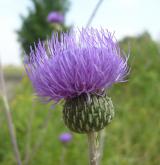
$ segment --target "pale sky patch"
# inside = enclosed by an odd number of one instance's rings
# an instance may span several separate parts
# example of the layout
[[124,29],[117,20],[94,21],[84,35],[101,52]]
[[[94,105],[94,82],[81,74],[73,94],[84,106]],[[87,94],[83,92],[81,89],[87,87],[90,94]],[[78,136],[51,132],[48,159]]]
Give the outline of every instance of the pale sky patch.
[[[120,39],[127,35],[136,35],[142,33],[143,31],[147,31],[151,34],[154,39],[160,39],[160,23],[159,19],[160,13],[160,0],[104,0],[91,25],[93,27],[100,27],[107,28],[109,31],[114,32],[117,39]],[[21,24],[21,20],[19,16],[20,14],[25,15],[27,14],[27,7],[32,7],[30,0],[0,0],[0,19],[1,23],[0,30],[0,54],[3,64],[21,64],[20,56],[21,52],[19,44],[17,41],[17,35],[15,34],[15,30],[20,28]],[[99,0],[71,0],[71,6],[69,11],[66,16],[66,23],[69,25],[73,25],[76,27],[85,27],[86,24],[94,8],[98,1]]]

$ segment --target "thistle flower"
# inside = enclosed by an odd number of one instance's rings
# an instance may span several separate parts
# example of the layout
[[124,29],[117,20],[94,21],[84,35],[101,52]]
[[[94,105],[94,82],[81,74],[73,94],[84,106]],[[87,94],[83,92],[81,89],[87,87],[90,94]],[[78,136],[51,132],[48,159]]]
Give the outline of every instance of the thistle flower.
[[50,12],[47,17],[47,21],[51,23],[63,23],[64,21],[64,15],[63,14],[59,12],[53,11],[54,12]]
[[73,131],[83,133],[100,130],[110,122],[114,115],[113,106],[110,98],[106,97],[107,90],[114,84],[123,81],[128,72],[127,62],[128,58],[122,55],[119,47],[113,35],[108,31],[103,29],[99,30],[91,28],[88,28],[61,34],[61,38],[59,39],[58,35],[53,35],[51,39],[47,43],[47,47],[44,42],[39,42],[37,46],[35,46],[35,50],[31,49],[30,54],[25,62],[25,67],[29,77],[37,93],[43,100],[59,102],[62,98],[66,101],[63,112],[63,117],[66,125]]
[[72,139],[72,135],[69,133],[64,133],[59,136],[59,140],[63,143],[67,143],[71,141]]

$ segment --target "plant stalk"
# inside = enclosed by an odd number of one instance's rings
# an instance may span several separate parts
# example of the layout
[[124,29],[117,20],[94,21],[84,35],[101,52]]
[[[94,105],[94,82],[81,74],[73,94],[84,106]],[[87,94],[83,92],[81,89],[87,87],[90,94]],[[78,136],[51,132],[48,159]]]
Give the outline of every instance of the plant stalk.
[[90,165],[98,165],[99,153],[97,141],[97,133],[95,132],[91,132],[86,135],[88,135],[88,139],[89,153],[89,157]]
[[66,151],[66,146],[63,146],[63,147],[60,159],[60,165],[65,165],[65,161],[66,153],[67,149]]
[[14,153],[16,161],[17,161],[17,165],[22,165],[22,160],[21,162],[20,154],[18,146],[16,137],[15,132],[14,126],[12,118],[12,114],[11,114],[9,105],[7,95],[5,84],[4,75],[3,77],[3,72],[1,64],[1,60],[0,62],[0,82],[2,90],[2,96],[5,108],[4,109],[7,121],[8,126],[11,139],[11,141],[13,148]]
[[104,129],[100,131],[99,136],[99,153],[98,164],[100,164],[103,156],[103,151],[104,153],[103,149],[104,151],[104,145],[105,141],[106,133],[105,129]]

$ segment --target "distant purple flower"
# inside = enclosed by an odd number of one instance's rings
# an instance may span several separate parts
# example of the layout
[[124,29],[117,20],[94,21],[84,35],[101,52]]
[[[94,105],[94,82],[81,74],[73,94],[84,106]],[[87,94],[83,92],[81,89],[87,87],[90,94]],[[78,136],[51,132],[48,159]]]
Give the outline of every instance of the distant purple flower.
[[48,41],[47,44],[43,42],[39,42],[37,46],[35,46],[35,50],[31,49],[30,55],[28,56],[28,60],[25,60],[25,67],[29,77],[32,82],[33,86],[40,97],[48,101],[53,100],[57,102],[63,99],[72,98],[80,95],[85,93],[88,94],[100,94],[108,89],[112,84],[123,81],[128,72],[128,68],[127,63],[128,57],[121,55],[121,52],[117,42],[112,34],[106,30],[103,29],[99,30],[91,28],[86,28],[88,29],[84,29],[61,34],[61,39],[59,39],[58,35],[53,35],[51,40]]
[[59,140],[64,143],[66,143],[72,140],[72,135],[69,133],[64,133],[59,136]]
[[51,23],[63,23],[64,21],[64,15],[62,13],[58,12],[53,11],[55,12],[50,12],[47,17],[47,21]]

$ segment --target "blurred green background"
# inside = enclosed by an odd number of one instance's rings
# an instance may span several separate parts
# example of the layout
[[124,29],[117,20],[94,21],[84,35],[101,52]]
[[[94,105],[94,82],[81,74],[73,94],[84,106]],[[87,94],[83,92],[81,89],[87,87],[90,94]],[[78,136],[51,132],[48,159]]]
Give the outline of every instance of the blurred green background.
[[[102,165],[160,165],[160,112],[159,114],[160,105],[160,42],[154,41],[148,32],[145,32],[134,37],[125,37],[119,41],[121,47],[127,54],[129,50],[130,57],[129,64],[131,68],[130,74],[127,82],[115,85],[109,90],[108,95],[112,98],[116,112],[116,116],[110,125],[105,128],[106,136],[104,146],[104,152],[102,161]],[[53,108],[51,104],[43,104],[38,101],[35,96],[29,80],[26,75],[23,67],[9,66],[4,66],[3,68],[9,102],[15,128],[22,161],[24,165],[59,165],[60,163],[64,146],[58,139],[61,133],[70,131],[64,126],[62,118],[62,105],[58,105]],[[65,165],[84,165],[88,163],[87,154],[88,156],[87,140],[86,135],[73,134],[73,139],[66,147],[66,154],[64,159]],[[7,124],[4,111],[4,105],[2,100],[0,97],[0,165],[15,165],[16,163],[13,153]],[[25,27],[25,35],[31,32]],[[24,31],[23,26],[19,31]],[[23,18],[24,22],[29,18]],[[68,7],[64,7],[65,12]],[[63,8],[56,8],[59,10],[63,9]],[[32,45],[32,38],[30,42]],[[23,42],[21,42],[22,46],[23,48]],[[18,34],[22,37],[21,33]],[[33,22],[31,26],[35,24]],[[41,26],[36,22],[37,25]]]

